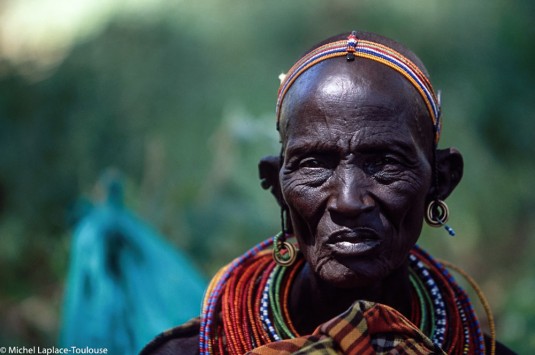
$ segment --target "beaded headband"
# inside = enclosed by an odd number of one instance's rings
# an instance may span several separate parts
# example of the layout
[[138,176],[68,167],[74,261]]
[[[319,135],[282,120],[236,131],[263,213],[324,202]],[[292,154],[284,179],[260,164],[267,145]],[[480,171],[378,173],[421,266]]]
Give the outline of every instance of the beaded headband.
[[404,76],[416,89],[423,99],[430,114],[432,120],[435,136],[435,144],[439,142],[441,128],[440,111],[440,99],[436,96],[429,80],[425,75],[412,61],[393,49],[381,44],[365,40],[357,39],[355,30],[345,40],[341,40],[325,44],[311,51],[305,55],[294,64],[286,75],[282,77],[281,84],[279,88],[276,108],[277,124],[279,127],[281,105],[287,92],[298,77],[309,68],[325,60],[332,58],[346,56],[347,61],[354,61],[355,57],[367,58],[383,64],[395,70]]

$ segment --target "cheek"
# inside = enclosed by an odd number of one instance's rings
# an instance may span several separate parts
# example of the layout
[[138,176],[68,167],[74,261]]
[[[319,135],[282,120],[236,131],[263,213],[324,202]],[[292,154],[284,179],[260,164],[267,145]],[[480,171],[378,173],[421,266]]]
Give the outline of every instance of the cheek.
[[286,178],[282,177],[281,180],[282,191],[283,197],[289,210],[295,229],[299,230],[306,226],[307,230],[315,229],[323,213],[325,206],[326,197],[321,188],[311,186],[303,180]]
[[419,183],[421,184],[411,184],[411,186],[401,190],[399,186],[390,186],[382,195],[384,203],[382,207],[382,214],[383,222],[390,226],[392,235],[389,256],[394,264],[398,264],[404,260],[409,251],[417,241],[420,235],[423,223],[423,219],[425,208],[425,199],[428,189],[428,184]]
[[[376,191],[378,199],[382,205],[381,207],[387,219],[398,229],[405,229],[412,226],[420,230],[423,219],[424,207],[427,194],[430,184],[429,178],[418,178],[416,174],[410,173],[404,178],[392,184],[379,187]],[[430,174],[422,173],[421,176],[426,177]]]

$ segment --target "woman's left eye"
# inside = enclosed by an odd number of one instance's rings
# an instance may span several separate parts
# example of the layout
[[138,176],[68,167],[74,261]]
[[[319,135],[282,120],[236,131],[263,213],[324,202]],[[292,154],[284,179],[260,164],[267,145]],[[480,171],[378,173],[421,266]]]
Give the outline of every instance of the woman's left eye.
[[379,166],[393,164],[397,164],[398,162],[397,160],[391,157],[379,157],[379,158],[372,160],[371,163],[376,166]]
[[391,157],[384,157],[377,161],[377,165],[383,166],[385,165],[398,164],[399,162],[395,159]]
[[381,171],[393,169],[401,165],[400,161],[392,157],[384,156],[382,157],[378,157],[375,159],[368,160],[365,165],[367,172],[373,174]]

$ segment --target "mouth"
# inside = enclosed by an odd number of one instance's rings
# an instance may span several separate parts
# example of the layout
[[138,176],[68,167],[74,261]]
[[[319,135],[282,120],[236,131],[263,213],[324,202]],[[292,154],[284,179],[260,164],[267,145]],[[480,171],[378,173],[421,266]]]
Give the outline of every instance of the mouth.
[[353,229],[345,229],[339,230],[328,236],[327,244],[335,253],[344,256],[364,256],[373,253],[381,243],[381,239],[375,230],[368,228],[357,228]]

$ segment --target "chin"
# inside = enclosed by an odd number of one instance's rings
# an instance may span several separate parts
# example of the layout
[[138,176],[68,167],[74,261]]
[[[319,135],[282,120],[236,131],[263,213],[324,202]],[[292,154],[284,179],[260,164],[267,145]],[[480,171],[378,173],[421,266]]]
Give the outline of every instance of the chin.
[[345,266],[340,264],[330,267],[327,265],[318,273],[321,279],[325,282],[337,288],[347,289],[371,287],[383,278],[383,277],[376,275],[371,275],[368,273],[362,273],[352,270]]

